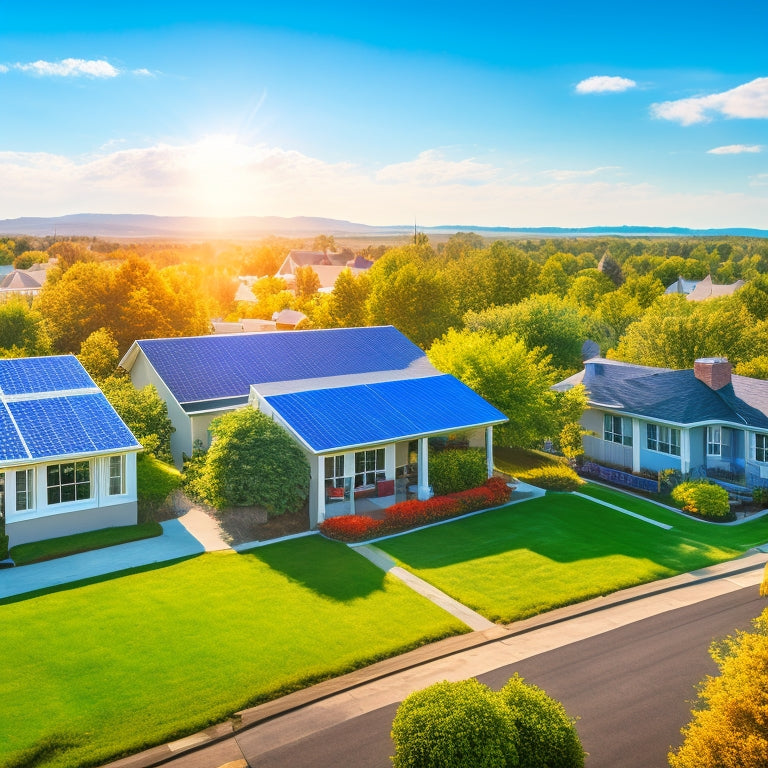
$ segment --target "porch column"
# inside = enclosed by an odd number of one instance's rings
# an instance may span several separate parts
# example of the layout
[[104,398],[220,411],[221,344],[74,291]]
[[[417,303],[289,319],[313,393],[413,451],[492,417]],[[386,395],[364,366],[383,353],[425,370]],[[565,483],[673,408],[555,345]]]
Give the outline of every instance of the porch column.
[[487,467],[487,477],[490,478],[493,476],[494,467],[493,456],[493,426],[487,426],[485,432],[486,465]]
[[680,457],[681,465],[681,471],[683,475],[688,475],[690,472],[690,430],[685,428],[681,429],[681,453]]
[[428,438],[420,438],[418,442],[418,482],[417,497],[420,501],[430,498],[428,472]]
[[315,456],[316,476],[317,508],[317,524],[323,522],[325,518],[325,456]]
[[641,447],[641,428],[640,421],[636,418],[632,418],[632,471],[639,474],[641,467],[640,451]]

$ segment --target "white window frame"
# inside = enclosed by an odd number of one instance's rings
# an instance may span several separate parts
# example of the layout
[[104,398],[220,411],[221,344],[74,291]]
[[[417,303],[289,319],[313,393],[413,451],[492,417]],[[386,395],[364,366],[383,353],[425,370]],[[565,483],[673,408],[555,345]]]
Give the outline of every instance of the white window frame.
[[659,424],[646,424],[647,442],[647,448],[654,451],[676,456],[680,456],[681,452],[681,437],[679,429]]
[[[90,460],[77,460],[47,464],[46,469],[46,492],[47,506],[52,507],[61,504],[70,504],[87,501],[93,498],[94,487],[93,482],[93,473]],[[62,482],[63,468],[68,468],[71,464],[73,468],[72,482]],[[72,487],[74,492],[74,498],[64,499],[64,489]],[[57,468],[58,476],[58,483],[51,483],[50,475],[53,468]],[[78,481],[78,472],[82,472],[87,469],[87,479]],[[81,489],[87,486],[88,496],[81,496]],[[53,498],[57,495],[51,492],[58,489],[58,499]]]
[[[107,485],[106,490],[108,496],[126,495],[126,459],[125,455],[117,455],[115,456],[109,456],[106,463]],[[113,490],[113,481],[117,481],[119,490]],[[117,475],[113,471],[116,467],[118,471]]]
[[[376,481],[379,476],[385,476],[386,468],[386,450],[382,447],[355,452],[355,487],[375,485]],[[358,470],[358,458],[362,459],[363,465],[362,469]],[[357,483],[359,477],[361,482]]]
[[[34,468],[16,470],[15,475],[15,506],[14,508],[16,512],[31,512],[35,510],[35,473]],[[20,505],[20,498],[22,502]]]
[[758,433],[754,433],[754,461],[761,463],[768,463],[768,434]]
[[[326,487],[343,487],[345,476],[345,457],[343,453],[324,457],[324,467]],[[329,467],[329,461],[332,465]],[[329,474],[329,469],[332,471]]]
[[633,443],[632,434],[632,423],[630,418],[615,415],[608,413],[604,413],[604,430],[603,439],[608,442],[616,443],[631,447]]
[[722,427],[718,425],[716,426],[707,426],[706,439],[706,455],[709,457],[721,457],[723,444],[722,437]]

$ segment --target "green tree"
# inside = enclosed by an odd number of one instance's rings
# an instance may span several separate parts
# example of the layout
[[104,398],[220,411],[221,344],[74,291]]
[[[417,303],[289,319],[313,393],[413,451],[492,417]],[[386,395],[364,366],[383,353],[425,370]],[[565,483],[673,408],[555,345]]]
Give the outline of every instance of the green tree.
[[265,508],[271,516],[299,510],[309,493],[310,471],[306,458],[297,444],[282,427],[267,416],[250,406],[218,417],[209,425],[213,440],[195,479],[193,489],[204,501],[216,507],[257,505]]
[[567,393],[555,393],[549,388],[558,380],[558,375],[550,365],[549,356],[544,355],[540,347],[529,351],[523,341],[511,334],[499,337],[487,331],[451,330],[441,339],[433,344],[428,353],[430,361],[441,371],[452,374],[503,412],[510,419],[507,424],[494,428],[494,441],[500,445],[527,447],[539,447],[545,439],[556,440],[566,424],[577,420],[586,403],[581,388],[576,388]]
[[102,391],[122,420],[128,427],[147,453],[153,454],[163,461],[171,462],[170,439],[174,428],[169,418],[166,404],[159,396],[154,385],[148,385],[141,389],[136,389],[127,375],[116,375],[100,381],[99,385]]
[[51,348],[49,337],[45,325],[44,319],[39,312],[29,306],[25,300],[15,297],[0,305],[0,357],[38,356],[50,354]]
[[409,695],[398,708],[392,727],[392,737],[395,747],[395,754],[392,759],[394,768],[513,768],[519,764],[516,748],[517,735],[510,710],[491,689],[474,679],[456,682],[440,682]]
[[94,260],[94,255],[82,243],[71,241],[60,241],[48,247],[48,254],[52,257],[57,259],[57,262],[62,272],[66,271],[78,262],[86,262]]
[[768,379],[768,355],[762,355],[739,363],[734,366],[733,372],[739,375],[752,378],[763,379]]
[[753,631],[738,633],[710,646],[710,654],[719,668],[719,676],[708,676],[700,685],[697,704],[693,710],[691,722],[682,729],[684,740],[682,746],[675,752],[669,752],[669,763],[672,768],[764,768],[768,763],[768,723],[766,717],[768,709],[768,614],[767,608],[753,623]]
[[322,251],[327,254],[329,250],[335,252],[336,248],[335,239],[333,235],[327,235],[321,234],[316,237],[313,242],[313,250],[318,251]]
[[307,299],[318,291],[320,287],[320,280],[317,274],[311,266],[308,265],[304,266],[300,266],[296,269],[295,276],[295,290],[298,298]]
[[91,333],[81,344],[78,359],[89,374],[97,383],[115,374],[119,361],[119,352],[117,342],[111,332],[104,327]]
[[354,276],[350,269],[345,269],[340,274],[335,283],[331,294],[324,296],[322,301],[308,307],[312,317],[314,327],[321,328],[352,327],[360,327],[368,325],[367,308],[367,301],[370,294],[370,282],[366,271]]
[[47,263],[49,259],[49,254],[44,251],[26,251],[15,258],[13,265],[15,269],[24,270],[28,269],[33,265],[37,263]]
[[570,284],[565,298],[576,306],[591,311],[595,310],[601,299],[615,290],[616,286],[606,275],[597,270],[590,269],[579,272]]

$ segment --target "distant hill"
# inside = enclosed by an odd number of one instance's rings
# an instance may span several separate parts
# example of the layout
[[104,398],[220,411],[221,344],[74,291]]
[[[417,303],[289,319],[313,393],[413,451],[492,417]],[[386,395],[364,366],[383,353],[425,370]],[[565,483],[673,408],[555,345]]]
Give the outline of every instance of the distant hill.
[[[222,218],[157,216],[141,214],[74,214],[58,217],[28,217],[0,220],[0,235],[63,236],[82,236],[114,238],[164,238],[185,239],[258,238],[270,235],[293,237],[303,237],[325,234],[341,237],[406,235],[413,232],[413,225],[376,226],[318,217],[244,217]],[[443,235],[459,232],[475,232],[487,237],[565,237],[590,236],[661,237],[736,236],[768,238],[768,230],[741,228],[695,229],[677,227],[621,226],[601,226],[578,228],[546,227],[519,228],[460,225],[444,225],[433,227],[417,227],[422,233]]]

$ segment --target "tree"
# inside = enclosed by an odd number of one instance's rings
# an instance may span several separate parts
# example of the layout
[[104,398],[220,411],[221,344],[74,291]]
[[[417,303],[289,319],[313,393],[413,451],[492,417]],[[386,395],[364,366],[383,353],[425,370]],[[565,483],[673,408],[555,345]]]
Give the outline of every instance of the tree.
[[515,746],[517,735],[510,711],[492,690],[474,679],[456,682],[440,682],[409,695],[398,708],[392,727],[392,737],[395,747],[395,754],[392,760],[394,768],[499,768],[519,765]]
[[48,253],[51,257],[56,258],[59,266],[62,272],[66,271],[78,262],[92,261],[95,257],[85,246],[80,243],[71,241],[60,241],[48,247]]
[[752,378],[763,379],[768,379],[768,355],[762,355],[739,363],[734,366],[733,372],[739,375]]
[[308,298],[317,292],[320,287],[320,280],[317,274],[311,266],[307,265],[305,266],[300,266],[296,269],[295,276],[295,290],[297,297],[304,299]]
[[38,356],[50,354],[51,348],[50,341],[42,315],[28,305],[26,301],[20,298],[14,298],[0,305],[0,357]]
[[156,455],[161,460],[171,463],[170,438],[174,428],[168,416],[167,405],[159,396],[154,385],[148,385],[141,389],[136,389],[127,375],[116,375],[100,381],[100,387],[105,396],[123,421],[128,427],[147,453]]
[[308,306],[308,310],[311,314],[314,328],[360,327],[367,325],[367,300],[370,293],[370,282],[366,271],[354,276],[350,269],[344,269],[339,275],[330,294],[324,296],[320,302],[316,302]]
[[529,351],[522,340],[511,334],[499,337],[487,331],[466,330],[460,331],[451,330],[428,350],[428,357],[435,367],[444,372],[452,374],[503,412],[509,419],[508,423],[494,429],[495,442],[500,445],[526,447],[538,447],[547,439],[556,441],[565,424],[578,420],[586,404],[583,391],[580,387],[565,393],[555,393],[550,388],[558,379],[558,375],[550,364],[550,359],[539,347]]
[[81,344],[78,359],[94,381],[98,382],[115,374],[119,361],[119,352],[117,342],[111,332],[104,327],[91,333]]
[[659,298],[644,314],[642,318],[628,327],[615,349],[608,356],[637,364],[681,369],[692,368],[695,358],[725,356],[734,364],[768,353],[768,327],[765,321],[757,323],[735,296],[692,303],[680,295],[666,295]]
[[42,251],[26,251],[15,258],[13,265],[15,269],[24,270],[29,269],[33,264],[40,263],[46,263],[49,259],[49,253]]
[[206,502],[216,507],[257,505],[265,508],[271,516],[299,510],[309,493],[310,471],[306,458],[300,448],[284,429],[267,416],[251,407],[247,407],[215,418],[210,426],[213,441],[200,467],[192,489]]
[[329,250],[334,252],[336,249],[335,239],[333,235],[328,236],[328,235],[321,234],[314,239],[313,246],[313,250],[318,251],[322,251],[327,254]]
[[682,729],[684,740],[680,748],[668,756],[671,768],[764,768],[768,763],[768,685],[768,608],[753,623],[754,632],[738,632],[710,646],[710,654],[719,668],[719,675],[715,677],[708,676],[700,685],[696,707],[692,711],[692,721]]

